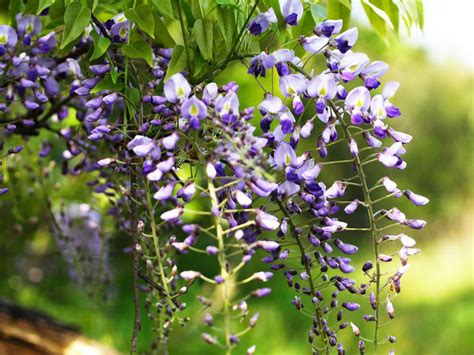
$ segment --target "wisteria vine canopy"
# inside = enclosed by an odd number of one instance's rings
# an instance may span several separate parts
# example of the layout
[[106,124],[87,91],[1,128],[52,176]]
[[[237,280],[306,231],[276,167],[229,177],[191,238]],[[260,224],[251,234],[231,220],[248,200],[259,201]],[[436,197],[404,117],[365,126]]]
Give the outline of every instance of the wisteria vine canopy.
[[[107,246],[102,235],[102,221],[112,215],[119,237],[128,239],[133,289],[130,293],[130,307],[134,307],[135,318],[131,328],[131,352],[135,352],[140,332],[155,332],[150,352],[167,353],[167,344],[177,326],[193,326],[187,320],[204,315],[200,338],[185,341],[204,341],[226,353],[269,354],[271,349],[239,348],[240,339],[256,326],[260,315],[251,310],[259,298],[275,296],[264,283],[274,276],[294,290],[294,298],[287,301],[307,324],[307,334],[293,335],[308,343],[308,354],[344,354],[350,345],[361,353],[394,352],[397,339],[385,325],[395,317],[394,299],[400,292],[410,258],[420,252],[411,233],[426,226],[425,220],[403,214],[398,208],[380,209],[380,200],[406,198],[419,207],[429,201],[386,176],[391,169],[405,170],[404,155],[412,137],[396,128],[401,113],[393,99],[400,84],[382,79],[389,66],[357,50],[358,28],[350,26],[352,0],[119,0],[10,0],[7,23],[0,25],[0,141],[3,165],[28,150],[38,157],[32,164],[39,188],[55,168],[65,175],[86,176],[87,187],[106,202],[106,209],[90,204],[54,205],[42,185],[49,227],[75,280],[88,290],[107,286]],[[419,0],[361,0],[361,4],[375,32],[387,42],[402,28],[423,27],[423,7]],[[218,77],[232,65],[241,65],[263,92],[254,107],[242,107],[238,100],[247,94],[238,88],[239,77]],[[194,287],[205,312],[188,312],[185,301],[190,289]],[[6,168],[1,176],[0,199],[8,197],[10,176]],[[194,261],[196,254],[204,254],[217,271]],[[346,241],[347,232],[360,234],[360,247]],[[358,249],[370,247],[371,260],[357,258]],[[365,225],[351,225],[351,214],[362,214]],[[141,326],[143,316],[153,319],[153,330]],[[349,189],[359,198],[347,200],[343,197]],[[272,77],[271,87],[266,87],[260,79]],[[264,320],[258,326],[267,327],[270,336],[272,326]],[[45,137],[39,145],[32,142],[36,136]],[[62,156],[50,154],[59,147]]]

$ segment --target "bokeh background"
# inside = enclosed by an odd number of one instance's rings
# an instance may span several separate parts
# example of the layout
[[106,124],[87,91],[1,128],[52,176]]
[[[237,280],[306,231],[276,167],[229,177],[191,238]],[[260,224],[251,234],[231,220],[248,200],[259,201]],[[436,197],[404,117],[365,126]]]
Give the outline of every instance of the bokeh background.
[[[391,175],[398,183],[430,198],[432,203],[422,208],[415,208],[405,201],[398,201],[400,207],[409,216],[428,220],[430,224],[423,230],[413,234],[423,252],[410,260],[411,268],[404,278],[402,294],[396,300],[396,319],[388,328],[400,339],[395,348],[399,354],[472,354],[474,350],[473,251],[474,186],[473,145],[473,88],[472,45],[468,39],[473,29],[465,14],[457,13],[462,23],[456,30],[451,15],[457,6],[443,1],[425,1],[426,31],[395,39],[387,46],[370,30],[364,29],[365,21],[362,15],[356,15],[354,22],[362,28],[357,50],[368,52],[370,58],[386,61],[391,67],[384,80],[400,80],[401,86],[395,100],[404,115],[392,126],[416,137],[408,147],[406,158],[408,166],[405,171]],[[68,270],[46,223],[44,192],[36,189],[30,178],[36,173],[30,169],[36,155],[25,152],[23,160],[7,162],[9,166],[17,164],[15,171],[10,170],[11,192],[0,201],[0,296],[17,304],[38,309],[66,323],[78,326],[85,335],[114,347],[124,353],[128,352],[133,317],[130,256],[121,251],[130,243],[124,236],[112,231],[112,221],[104,219],[102,228],[110,247],[109,266],[112,282],[105,286],[105,297],[88,296],[87,291],[71,280]],[[261,320],[254,331],[243,338],[242,351],[254,343],[261,354],[288,355],[304,354],[307,350],[306,333],[309,320],[301,319],[290,302],[294,292],[287,288],[281,274],[269,282],[274,291],[271,298],[252,303],[252,309],[260,312]],[[55,203],[90,202],[97,209],[104,208],[105,202],[84,187],[85,177],[62,177],[59,167],[45,183],[46,191]],[[185,327],[176,329],[171,345],[171,354],[195,354],[212,353],[216,350],[198,339],[201,329],[198,316]],[[215,79],[222,84],[230,77],[239,79],[242,105],[255,105],[263,93],[239,63]],[[144,330],[140,334],[140,349],[145,351],[153,335],[145,318]],[[186,297],[190,314],[200,310],[195,300],[196,291],[192,289]],[[54,152],[60,161],[59,150]],[[370,256],[361,255],[362,260]]]

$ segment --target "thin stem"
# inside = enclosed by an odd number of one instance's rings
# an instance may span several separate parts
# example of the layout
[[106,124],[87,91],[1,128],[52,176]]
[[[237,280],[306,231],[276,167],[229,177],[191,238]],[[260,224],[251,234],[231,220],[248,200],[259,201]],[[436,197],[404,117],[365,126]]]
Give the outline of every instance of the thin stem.
[[[316,297],[317,290],[314,283],[312,274],[312,270],[310,266],[304,257],[305,253],[305,249],[299,236],[297,232],[291,216],[285,208],[280,200],[276,199],[276,202],[280,209],[287,219],[290,227],[290,231],[293,237],[296,241],[301,255],[303,265],[308,276],[308,280],[312,297]],[[320,307],[319,302],[314,304],[316,318],[320,332],[322,336],[324,348],[324,354],[329,355],[331,346],[330,347],[329,340],[326,334],[323,330],[323,321],[322,311]]]
[[218,260],[220,268],[220,273],[224,281],[222,283],[223,308],[224,320],[224,330],[226,354],[230,355],[232,351],[232,345],[230,341],[231,331],[230,306],[230,299],[229,292],[227,264],[223,231],[222,226],[221,215],[219,209],[219,203],[216,192],[216,189],[211,179],[208,179],[208,184],[209,194],[213,210],[219,211],[215,215],[214,219],[216,230],[216,235],[218,242],[219,253],[218,254]]
[[[354,161],[359,178],[361,183],[368,215],[370,226],[371,236],[372,234],[373,250],[376,264],[375,289],[375,294],[377,305],[379,305],[380,285],[380,264],[378,256],[379,255],[378,232],[375,219],[375,215],[373,209],[373,203],[371,199],[362,163],[358,155],[354,155]],[[341,125],[348,144],[352,141],[352,137],[343,118],[335,104],[331,100],[329,103]],[[375,310],[375,316],[374,345],[374,353],[378,352],[377,351],[379,320],[379,306]]]
[[[136,352],[137,341],[138,339],[138,334],[141,329],[140,310],[139,292],[138,287],[139,257],[137,248],[139,241],[138,230],[137,226],[138,222],[137,206],[134,200],[130,198],[130,213],[131,231],[133,243],[132,254],[133,289],[134,307],[134,324],[132,333],[130,353]],[[130,196],[136,196],[136,175],[135,166],[130,166]]]

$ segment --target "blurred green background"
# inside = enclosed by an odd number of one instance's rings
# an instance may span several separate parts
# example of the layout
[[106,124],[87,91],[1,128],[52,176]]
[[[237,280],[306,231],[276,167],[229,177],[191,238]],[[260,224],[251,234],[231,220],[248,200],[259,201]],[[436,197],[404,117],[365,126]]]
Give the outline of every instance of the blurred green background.
[[[410,260],[411,268],[403,278],[401,295],[395,300],[396,318],[382,333],[395,334],[399,340],[394,348],[401,354],[472,354],[474,350],[474,319],[472,242],[474,209],[473,158],[473,69],[456,59],[433,62],[428,52],[422,47],[394,40],[388,48],[372,31],[363,30],[356,49],[368,53],[371,59],[380,59],[390,64],[390,70],[383,80],[400,80],[401,86],[395,100],[403,114],[392,126],[415,137],[409,145],[406,159],[408,166],[406,171],[390,173],[402,188],[409,188],[430,198],[431,204],[417,209],[401,198],[397,203],[408,216],[429,220],[429,225],[424,230],[410,234],[417,239],[422,252]],[[111,232],[112,221],[105,220],[104,233],[110,238],[112,281],[107,287],[105,300],[96,297],[91,298],[69,278],[67,269],[47,226],[42,194],[32,186],[30,166],[34,155],[25,152],[23,160],[9,161],[9,165],[18,164],[16,171],[10,171],[11,193],[0,200],[0,296],[21,305],[41,310],[62,321],[79,326],[85,335],[111,345],[121,352],[128,353],[132,322],[132,294],[129,256],[121,252],[129,243],[124,236]],[[307,353],[307,331],[310,320],[300,316],[290,302],[295,293],[286,287],[282,274],[278,274],[269,283],[273,290],[272,297],[250,303],[251,310],[260,312],[261,318],[255,329],[243,338],[238,355],[254,343],[259,354],[288,355]],[[89,202],[101,209],[105,203],[84,189],[85,177],[64,178],[58,173],[47,180],[48,191],[56,202],[61,197],[68,202]],[[198,354],[219,352],[200,340],[199,335],[202,330],[199,314],[184,328],[176,326],[170,348],[172,354]],[[263,93],[239,63],[215,79],[222,84],[229,78],[238,78],[242,106],[257,104]],[[145,352],[152,337],[151,325],[143,316],[145,325],[140,335],[140,348]],[[194,314],[198,309],[195,286],[185,298],[189,308],[185,313]],[[354,354],[353,337],[345,343]],[[362,260],[371,255],[360,255]]]

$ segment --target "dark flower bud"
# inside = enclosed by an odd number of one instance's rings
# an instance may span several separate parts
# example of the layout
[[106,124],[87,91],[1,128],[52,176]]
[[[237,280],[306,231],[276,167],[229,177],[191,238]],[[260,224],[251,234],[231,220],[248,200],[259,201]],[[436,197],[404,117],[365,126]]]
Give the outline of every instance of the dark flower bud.
[[346,354],[346,351],[340,342],[337,347],[338,353],[338,355],[342,355]]
[[373,265],[371,261],[366,261],[368,262],[365,262],[362,268],[363,271],[366,272],[374,267],[373,266]]
[[366,321],[374,321],[376,320],[375,316],[371,315],[363,315],[363,319]]
[[375,295],[376,294],[372,291],[370,294],[369,298],[370,302],[371,305],[374,310],[376,310],[378,305],[377,306],[377,301]]
[[8,154],[16,154],[22,151],[23,147],[22,145],[18,145],[20,146],[13,147],[8,150]]
[[341,305],[345,308],[350,311],[354,311],[359,309],[360,307],[361,306],[357,303],[349,302],[345,302]]

